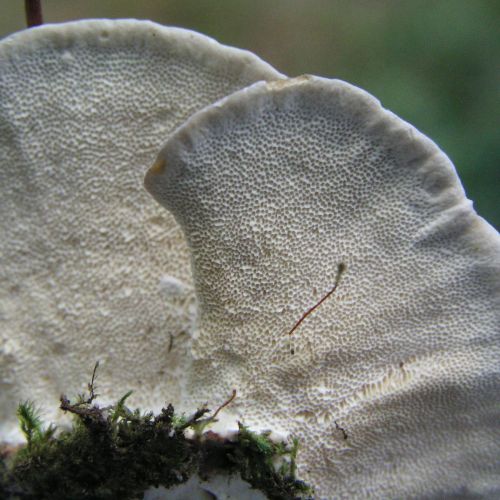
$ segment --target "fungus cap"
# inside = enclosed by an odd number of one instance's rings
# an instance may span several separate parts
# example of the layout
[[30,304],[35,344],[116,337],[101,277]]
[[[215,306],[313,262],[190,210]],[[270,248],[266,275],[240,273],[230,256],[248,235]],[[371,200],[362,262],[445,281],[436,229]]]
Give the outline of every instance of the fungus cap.
[[169,138],[154,167],[146,174],[145,185],[154,198],[172,212],[183,229],[192,252],[199,313],[190,386],[192,400],[219,399],[236,388],[235,411],[252,427],[288,430],[300,439],[299,476],[314,485],[320,497],[358,498],[363,497],[403,498],[461,494],[492,495],[500,483],[498,464],[500,456],[500,314],[500,239],[496,231],[475,213],[448,158],[431,140],[384,108],[368,93],[341,81],[305,77],[250,86],[195,114]]
[[0,317],[0,440],[18,437],[15,413],[18,400],[33,399],[44,409],[46,418],[54,418],[60,392],[79,393],[97,359],[101,360],[99,392],[106,400],[134,389],[133,404],[156,407],[178,399],[185,346],[195,309],[187,246],[174,218],[155,204],[144,191],[141,177],[167,135],[196,110],[257,80],[279,78],[277,71],[249,52],[223,46],[211,39],[188,30],[168,28],[142,20],[88,20],[57,25],[47,25],[15,34],[0,42]]

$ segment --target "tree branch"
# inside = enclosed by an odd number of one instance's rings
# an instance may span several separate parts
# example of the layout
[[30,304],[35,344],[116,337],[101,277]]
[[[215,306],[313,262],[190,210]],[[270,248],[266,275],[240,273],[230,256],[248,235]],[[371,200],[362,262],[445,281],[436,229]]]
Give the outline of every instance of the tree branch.
[[25,0],[25,8],[27,27],[33,27],[38,26],[43,24],[42,11],[41,0]]

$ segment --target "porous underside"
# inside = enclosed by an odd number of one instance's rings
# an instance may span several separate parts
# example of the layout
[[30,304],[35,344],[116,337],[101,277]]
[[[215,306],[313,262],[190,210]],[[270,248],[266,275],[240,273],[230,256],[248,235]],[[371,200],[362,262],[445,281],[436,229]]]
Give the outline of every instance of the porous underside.
[[143,189],[143,176],[167,136],[192,113],[210,103],[257,80],[277,78],[281,75],[251,53],[222,46],[213,40],[190,31],[163,27],[147,21],[111,21],[97,20],[45,26],[16,34],[1,41],[0,46],[0,440],[19,438],[15,416],[17,402],[29,398],[41,406],[47,419],[54,419],[60,392],[72,395],[81,391],[96,361],[100,359],[98,390],[103,400],[116,399],[132,388],[132,404],[148,409],[179,400],[186,344],[196,310],[186,242],[172,216],[156,205]]
[[[346,83],[308,77],[282,82],[255,84],[194,115],[171,136],[146,178],[146,187],[181,223],[193,254],[194,276],[200,307],[200,323],[193,349],[195,358],[190,385],[192,401],[222,399],[236,388],[235,412],[251,426],[285,429],[300,438],[299,475],[314,485],[320,497],[398,498],[496,494],[500,483],[500,338],[500,243],[498,234],[475,213],[448,158],[429,139],[385,109],[372,96]],[[341,263],[345,268],[334,293],[306,318],[292,335],[287,334],[298,320],[334,287]]]

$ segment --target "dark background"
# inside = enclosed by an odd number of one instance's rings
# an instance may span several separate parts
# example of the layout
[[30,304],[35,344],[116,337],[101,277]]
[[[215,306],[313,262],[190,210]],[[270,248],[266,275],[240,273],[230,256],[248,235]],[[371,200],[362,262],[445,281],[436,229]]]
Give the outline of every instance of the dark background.
[[[497,131],[500,113],[500,2],[496,0],[139,0],[88,0],[84,1],[44,0],[43,5],[45,22],[59,22],[67,20],[98,17],[150,19],[159,23],[192,29],[216,38],[219,42],[253,51],[280,71],[291,76],[307,73],[346,80],[367,90],[381,100],[383,105],[414,125],[431,138],[450,156],[460,174],[468,196],[473,200],[477,212],[500,229],[500,169],[497,165],[500,155],[500,148]],[[1,0],[0,37],[24,28],[24,0]]]

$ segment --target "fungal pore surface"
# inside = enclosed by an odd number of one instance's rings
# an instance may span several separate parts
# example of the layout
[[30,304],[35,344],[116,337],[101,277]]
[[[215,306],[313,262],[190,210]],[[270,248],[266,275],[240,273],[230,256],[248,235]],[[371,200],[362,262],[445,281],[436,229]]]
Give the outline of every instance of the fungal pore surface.
[[256,83],[195,114],[170,137],[144,182],[150,194],[176,216],[192,252],[194,278],[200,310],[193,347],[194,360],[187,388],[193,405],[205,400],[222,400],[235,388],[239,394],[231,407],[235,419],[243,417],[249,427],[287,431],[300,439],[299,476],[315,485],[318,498],[422,498],[463,494],[494,495],[500,485],[499,338],[500,239],[496,231],[475,213],[448,158],[431,140],[381,106],[374,97],[347,83],[310,76],[284,81]]
[[76,394],[97,360],[101,361],[99,391],[104,402],[133,389],[131,404],[156,410],[167,402],[178,403],[196,308],[186,242],[173,217],[154,203],[143,189],[142,177],[168,135],[195,111],[258,80],[279,78],[279,74],[253,54],[224,46],[198,33],[137,20],[88,20],[56,25],[47,25],[17,33],[0,41],[0,441],[21,439],[15,415],[18,402],[26,399],[35,400],[48,420],[56,420],[60,393]]

